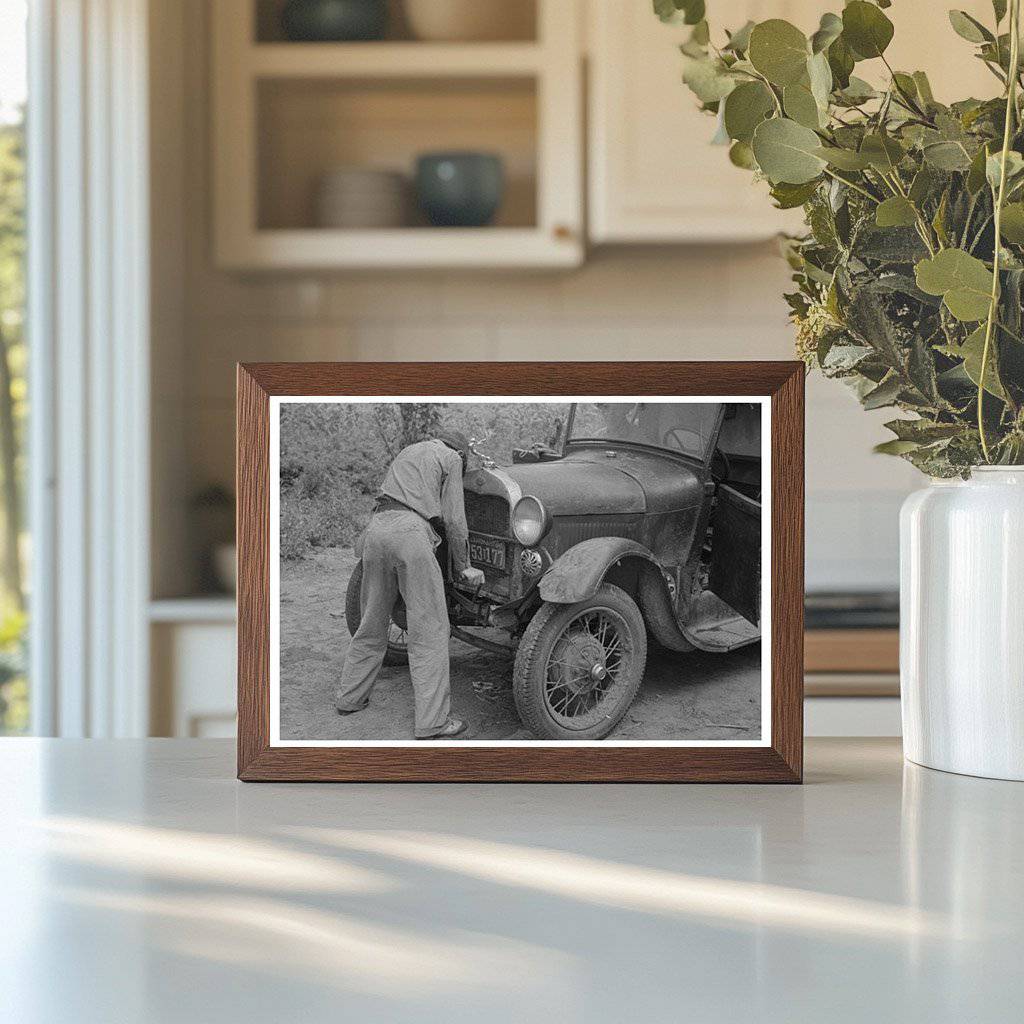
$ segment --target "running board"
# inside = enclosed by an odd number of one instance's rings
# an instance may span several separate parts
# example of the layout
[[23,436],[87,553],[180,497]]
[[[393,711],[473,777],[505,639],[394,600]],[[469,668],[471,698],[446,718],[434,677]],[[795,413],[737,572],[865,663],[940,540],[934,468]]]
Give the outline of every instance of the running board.
[[760,637],[760,629],[737,612],[711,591],[704,591],[694,603],[690,622],[680,624],[680,629],[687,640],[700,650],[724,653],[756,642]]
[[516,646],[495,642],[468,632],[460,627],[452,625],[451,630],[451,635],[463,642],[488,652],[500,654],[510,657],[514,656],[516,652]]

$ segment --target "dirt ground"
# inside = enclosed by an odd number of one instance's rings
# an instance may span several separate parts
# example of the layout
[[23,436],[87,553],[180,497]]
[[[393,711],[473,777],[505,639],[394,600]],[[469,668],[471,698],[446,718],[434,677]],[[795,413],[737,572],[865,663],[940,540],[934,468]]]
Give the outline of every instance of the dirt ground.
[[[398,739],[413,738],[412,691],[406,668],[383,667],[366,711],[344,717],[335,713],[333,696],[350,638],[344,616],[345,590],[356,558],[350,548],[323,549],[302,562],[283,562],[281,576],[281,739],[289,740]],[[694,653],[679,655],[650,647],[645,676],[638,698],[609,739],[678,739],[747,740],[760,738],[760,644],[725,655]],[[468,739],[529,739],[516,714],[511,689],[512,663],[510,658],[480,651],[454,639],[451,643],[452,713],[469,721]]]

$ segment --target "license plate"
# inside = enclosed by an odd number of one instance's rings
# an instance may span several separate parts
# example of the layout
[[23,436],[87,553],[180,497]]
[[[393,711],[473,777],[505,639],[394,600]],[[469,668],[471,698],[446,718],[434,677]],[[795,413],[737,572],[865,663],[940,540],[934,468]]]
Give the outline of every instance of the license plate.
[[469,542],[470,560],[475,566],[501,570],[505,569],[505,559],[506,555],[504,542],[478,538],[471,538]]

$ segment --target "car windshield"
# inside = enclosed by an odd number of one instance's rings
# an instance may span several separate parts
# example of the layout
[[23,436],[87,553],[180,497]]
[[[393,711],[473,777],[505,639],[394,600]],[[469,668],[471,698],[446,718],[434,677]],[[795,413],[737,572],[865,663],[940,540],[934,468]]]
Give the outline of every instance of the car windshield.
[[650,446],[682,453],[703,460],[708,453],[721,408],[721,403],[642,403],[609,401],[600,403],[577,403],[568,441],[592,440],[625,442]]

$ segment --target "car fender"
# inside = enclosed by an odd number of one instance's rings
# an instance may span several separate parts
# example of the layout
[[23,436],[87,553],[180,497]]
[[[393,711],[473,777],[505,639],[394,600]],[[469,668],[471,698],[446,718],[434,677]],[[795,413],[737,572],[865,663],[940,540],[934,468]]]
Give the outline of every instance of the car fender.
[[661,571],[650,551],[642,545],[630,539],[618,537],[598,537],[580,542],[561,555],[551,566],[540,580],[539,591],[543,600],[555,603],[571,604],[590,598],[596,593],[609,569],[624,558],[639,558],[654,567],[660,577]]

